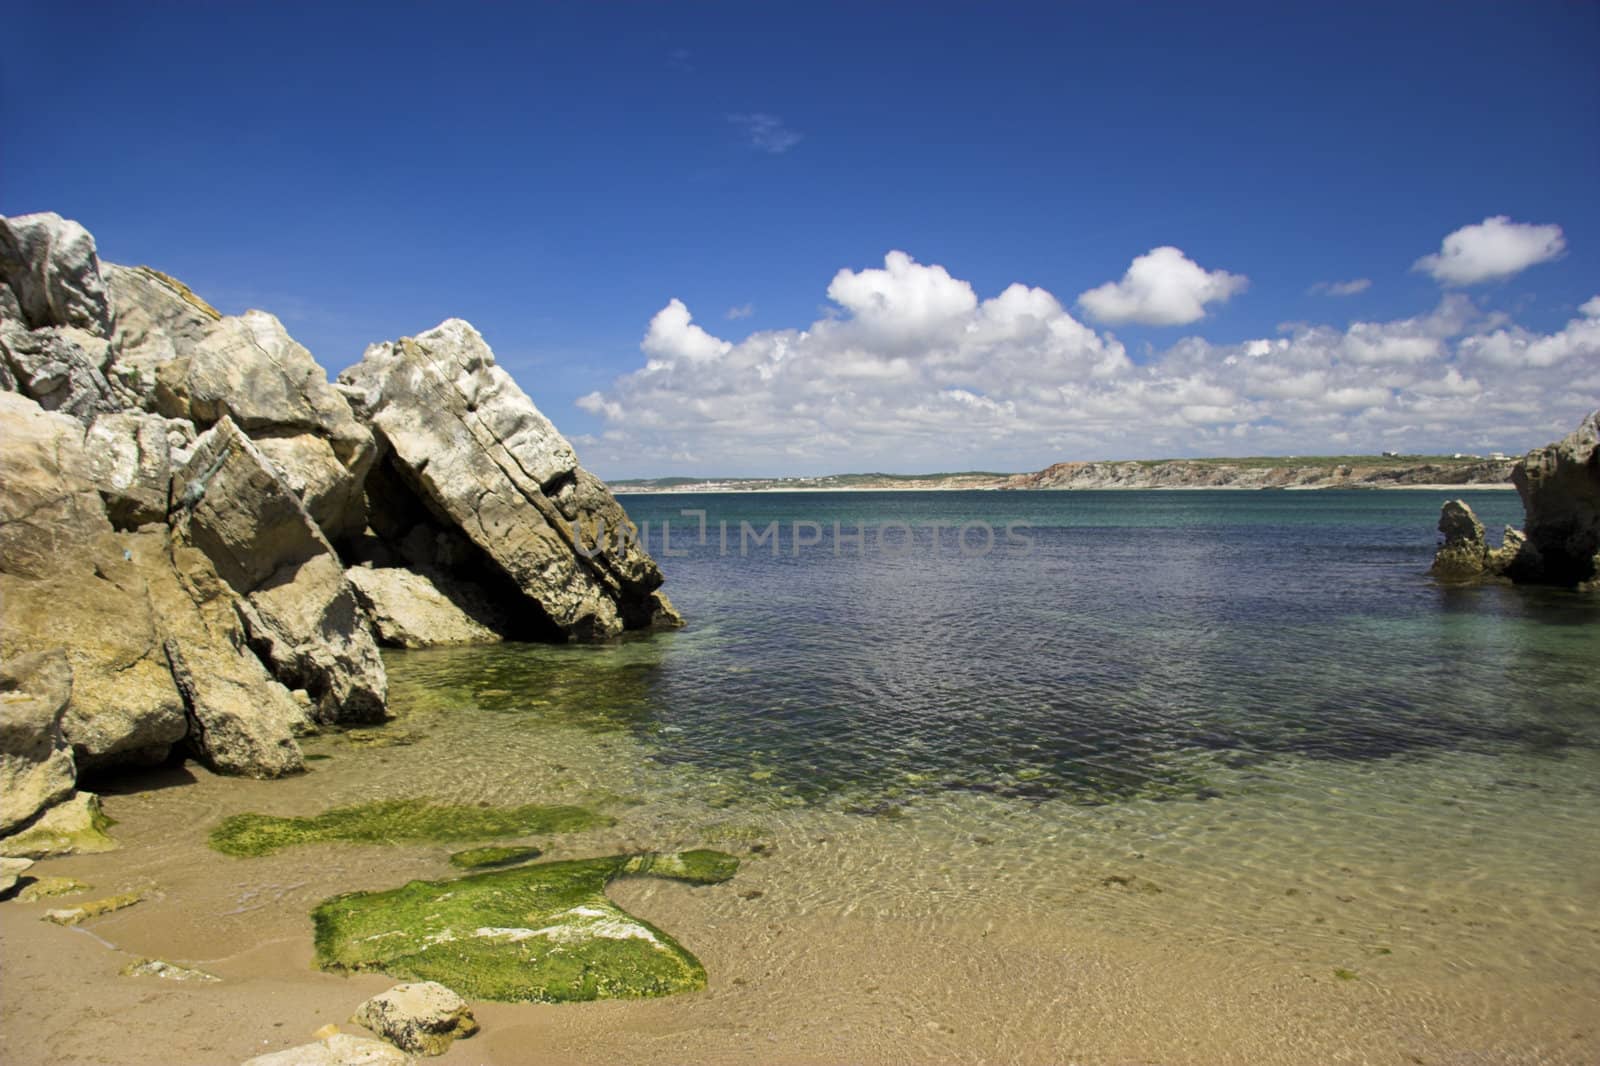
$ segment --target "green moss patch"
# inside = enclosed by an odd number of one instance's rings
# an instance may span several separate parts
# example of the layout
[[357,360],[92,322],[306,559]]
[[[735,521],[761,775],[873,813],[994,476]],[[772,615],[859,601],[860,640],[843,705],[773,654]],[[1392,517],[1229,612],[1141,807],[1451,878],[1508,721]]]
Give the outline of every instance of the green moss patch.
[[439,881],[414,881],[397,889],[341,895],[323,902],[313,913],[318,964],[328,971],[379,971],[396,978],[437,981],[471,999],[550,1002],[660,996],[704,988],[707,975],[697,959],[663,931],[625,912],[604,895],[605,886],[619,877],[656,876],[704,885],[727,881],[738,869],[738,859],[722,852],[701,850],[672,854],[624,855],[521,866]]
[[438,805],[421,800],[392,800],[332,809],[314,817],[279,817],[250,813],[231,816],[211,831],[210,844],[216,851],[235,856],[261,856],[293,845],[331,841],[366,843],[393,843],[419,840],[454,841],[575,831],[614,824],[615,820],[580,807],[530,805],[508,808]]
[[484,847],[455,852],[449,856],[449,862],[454,866],[467,869],[477,869],[519,865],[539,858],[542,854],[542,850],[536,847]]

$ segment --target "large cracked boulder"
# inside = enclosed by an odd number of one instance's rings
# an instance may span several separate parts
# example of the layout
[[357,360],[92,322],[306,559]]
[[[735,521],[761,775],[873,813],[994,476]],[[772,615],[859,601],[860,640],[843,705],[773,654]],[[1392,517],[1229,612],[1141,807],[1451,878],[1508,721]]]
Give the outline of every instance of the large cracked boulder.
[[1600,409],[1590,414],[1572,433],[1554,444],[1529,452],[1511,473],[1524,506],[1526,547],[1511,567],[1512,579],[1571,586],[1594,587],[1600,580]]
[[62,649],[9,657],[0,662],[0,835],[13,832],[47,808],[73,794],[76,772],[71,749],[62,736],[61,719],[72,692],[72,670]]
[[469,612],[468,607],[484,612],[483,600],[472,591],[460,590],[441,578],[454,595],[449,595],[425,574],[401,568],[370,568],[357,566],[347,571],[347,576],[373,623],[375,634],[380,643],[391,647],[415,648],[496,643],[502,639],[500,634]]
[[161,367],[198,344],[223,315],[177,280],[148,266],[128,267],[103,262],[101,272],[115,318],[114,347],[118,355],[111,372],[129,390],[145,399],[143,405],[153,410],[156,379]]
[[625,513],[603,484],[579,467],[572,447],[494,359],[489,347],[471,324],[453,318],[415,337],[368,347],[361,362],[338,378],[360,417],[370,425],[398,479],[432,517],[461,534],[520,595],[525,613],[537,619],[546,635],[574,639],[607,638],[631,629],[679,621],[657,589],[663,578],[650,556],[620,530],[633,530]]
[[319,722],[377,722],[385,719],[386,676],[365,617],[331,545],[276,468],[227,415],[197,439],[186,464],[175,480],[173,521],[176,534],[202,550],[231,589],[238,595],[251,646],[286,687],[306,690],[316,702]]
[[172,473],[197,436],[191,423],[136,410],[99,415],[90,426],[85,437],[85,449],[89,458],[92,479],[105,502],[109,519],[118,529],[132,529],[150,523],[166,523]]
[[114,318],[100,273],[95,241],[84,227],[51,211],[7,218],[0,215],[0,279],[11,291],[26,327],[32,329],[54,326],[76,327],[105,338],[112,334]]
[[76,752],[80,766],[159,758],[187,732],[183,706],[167,668],[151,606],[142,584],[113,571],[118,553],[84,446],[84,426],[67,416],[46,411],[16,394],[0,394],[0,485],[0,658],[65,648],[73,676],[73,693],[61,730]]
[[1466,580],[1479,577],[1484,574],[1489,551],[1486,544],[1484,527],[1468,504],[1461,500],[1451,500],[1442,506],[1438,527],[1445,540],[1436,553],[1431,569],[1435,576],[1448,580]]
[[345,398],[329,382],[325,371],[305,348],[293,340],[275,316],[255,310],[218,320],[194,343],[160,366],[156,374],[155,399],[158,412],[208,428],[226,416],[259,444],[329,538],[338,539],[360,532],[364,525],[362,480],[374,454],[371,433],[356,421]]

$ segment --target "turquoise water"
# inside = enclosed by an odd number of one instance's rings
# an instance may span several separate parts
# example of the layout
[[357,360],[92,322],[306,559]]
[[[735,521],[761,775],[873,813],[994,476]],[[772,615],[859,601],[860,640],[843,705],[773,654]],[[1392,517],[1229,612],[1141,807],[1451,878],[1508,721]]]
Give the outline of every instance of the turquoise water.
[[[610,648],[498,648],[405,660],[435,686],[493,677],[479,706],[631,733],[653,760],[746,776],[811,803],[845,798],[866,812],[953,790],[1098,804],[1138,798],[1208,800],[1222,795],[1220,775],[1288,755],[1332,763],[1415,758],[1433,753],[1526,754],[1552,759],[1596,747],[1600,601],[1557,590],[1439,586],[1427,574],[1441,492],[1122,492],[631,495],[624,502],[669,577],[667,589],[691,623],[686,630]],[[1489,529],[1521,519],[1514,492],[1466,493]],[[741,542],[741,522],[759,531],[778,521],[777,544]],[[699,518],[681,511],[706,511],[706,543],[698,542]]]

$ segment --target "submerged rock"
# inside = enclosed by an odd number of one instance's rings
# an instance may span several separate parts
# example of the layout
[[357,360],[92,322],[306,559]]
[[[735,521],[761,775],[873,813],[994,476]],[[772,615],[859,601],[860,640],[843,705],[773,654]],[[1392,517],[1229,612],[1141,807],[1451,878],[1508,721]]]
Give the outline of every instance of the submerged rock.
[[508,808],[438,805],[419,800],[392,800],[332,809],[312,817],[279,817],[255,814],[229,816],[211,832],[210,843],[215,850],[234,856],[260,856],[297,844],[339,841],[366,843],[391,843],[409,840],[459,841],[583,830],[615,824],[613,819],[579,807],[530,805]]
[[403,1050],[427,1056],[442,1055],[454,1040],[474,1036],[479,1027],[467,1003],[453,991],[437,982],[426,981],[398,985],[365,1001],[356,1011],[353,1020]]
[[184,982],[213,983],[221,981],[219,977],[201,970],[183,967],[166,961],[154,959],[141,959],[125,967],[121,972],[121,976],[138,977],[155,977],[160,979]]
[[97,900],[90,901],[72,907],[53,909],[46,912],[42,919],[60,925],[73,926],[87,920],[128,908],[143,901],[143,894],[136,892],[129,892]]
[[448,861],[454,866],[465,869],[482,869],[524,864],[542,856],[542,850],[536,847],[512,846],[514,847],[486,847],[463,850],[451,854]]
[[738,859],[714,850],[665,855],[625,855],[515,867],[443,881],[416,881],[389,891],[352,893],[327,900],[314,911],[318,965],[334,971],[377,970],[397,977],[441,982],[471,997],[503,1001],[565,1001],[658,996],[704,988],[707,975],[697,959],[663,931],[623,911],[603,894],[606,884],[619,877],[655,876],[701,884],[726,882],[738,869]]
[[418,336],[368,347],[361,363],[340,375],[340,383],[359,415],[371,426],[396,474],[396,491],[412,493],[424,505],[415,509],[438,517],[460,532],[523,597],[526,611],[542,621],[549,634],[573,639],[603,638],[654,624],[674,624],[676,617],[655,593],[663,579],[653,560],[622,532],[634,528],[604,485],[579,466],[572,447],[494,359],[492,351],[471,324],[453,318]]
[[36,902],[40,900],[85,892],[92,888],[89,884],[70,877],[50,876],[32,879],[16,896],[20,902]]
[[333,1033],[315,1042],[255,1057],[245,1062],[242,1066],[413,1066],[415,1061],[410,1055],[382,1041],[339,1033]]

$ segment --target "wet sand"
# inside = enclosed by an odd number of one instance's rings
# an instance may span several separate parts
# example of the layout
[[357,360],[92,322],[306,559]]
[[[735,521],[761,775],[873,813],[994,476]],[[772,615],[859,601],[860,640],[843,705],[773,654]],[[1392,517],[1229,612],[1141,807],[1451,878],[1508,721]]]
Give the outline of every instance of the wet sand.
[[[1553,810],[1545,797],[1595,789],[1594,755],[1525,763],[1457,756],[1350,767],[1284,764],[1253,793],[1229,801],[1075,807],[960,793],[875,817],[724,789],[692,772],[650,765],[633,739],[465,712],[399,722],[421,736],[409,746],[363,750],[337,737],[312,740],[307,750],[332,755],[303,777],[274,783],[219,779],[194,766],[106,794],[119,852],[41,861],[30,874],[75,876],[95,886],[85,897],[0,905],[0,1060],[8,1064],[230,1063],[303,1041],[394,981],[381,975],[334,976],[313,969],[309,910],[334,893],[452,875],[448,845],[313,845],[254,859],[230,859],[206,849],[205,832],[226,814],[249,810],[296,815],[381,796],[425,795],[453,802],[591,802],[618,816],[615,827],[537,840],[552,858],[695,846],[725,847],[745,860],[731,883],[697,888],[646,879],[613,884],[620,905],[666,929],[703,960],[711,979],[705,992],[657,1000],[556,1005],[475,1003],[484,1032],[435,1061],[453,1063],[1302,1063],[1591,1063],[1600,1060],[1600,827],[1580,810]],[[148,890],[147,901],[72,929],[39,920],[46,908],[132,889]],[[123,966],[146,956],[198,967],[223,978],[215,985],[119,976]]]

